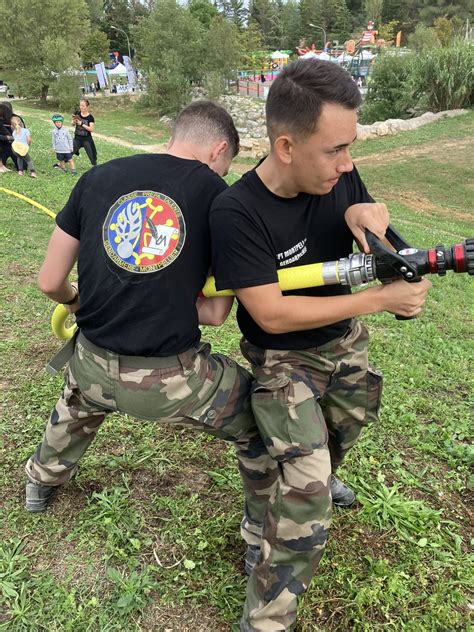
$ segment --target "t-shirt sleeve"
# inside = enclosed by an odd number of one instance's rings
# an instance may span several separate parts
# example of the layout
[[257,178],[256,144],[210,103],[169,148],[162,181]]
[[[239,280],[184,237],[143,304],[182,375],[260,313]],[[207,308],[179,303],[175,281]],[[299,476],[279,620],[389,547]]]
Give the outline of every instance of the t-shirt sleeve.
[[55,220],[58,227],[71,236],[79,240],[80,238],[81,228],[80,205],[82,192],[84,187],[84,183],[88,174],[84,174],[73,189],[66,204],[60,212],[56,216]]
[[376,202],[368,192],[358,172],[356,166],[350,173],[350,195],[349,197],[351,205],[359,203],[371,203]]
[[213,258],[212,267],[218,290],[244,288],[274,283],[278,282],[275,260],[275,256],[260,227],[250,213],[229,196],[224,193],[215,200],[210,213],[210,221]]
[[89,123],[95,123],[95,119],[93,115],[91,113],[88,117],[89,121]]

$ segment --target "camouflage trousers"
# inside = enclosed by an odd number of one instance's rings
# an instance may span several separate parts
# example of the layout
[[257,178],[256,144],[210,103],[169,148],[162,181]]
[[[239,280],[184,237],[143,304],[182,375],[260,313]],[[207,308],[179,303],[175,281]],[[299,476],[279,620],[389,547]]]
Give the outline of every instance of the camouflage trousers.
[[[259,485],[269,488],[272,482],[265,484],[266,470],[256,475],[265,459],[270,459],[258,431],[250,405],[249,395],[252,382],[250,373],[223,355],[210,353],[210,345],[204,344],[173,357],[161,358],[146,358],[122,356],[97,347],[79,334],[73,355],[65,372],[65,387],[51,414],[41,443],[25,465],[29,480],[43,485],[58,486],[67,483],[76,472],[78,462],[94,439],[107,414],[114,411],[126,413],[138,418],[169,422],[199,430],[234,443],[244,488],[246,518],[249,524],[263,523],[266,507],[262,501]],[[250,543],[254,536],[244,530],[245,537]]]
[[274,632],[281,630],[291,630],[296,618],[297,599],[307,588],[323,554],[331,521],[330,477],[351,447],[355,444],[364,426],[378,418],[383,378],[368,365],[367,351],[368,335],[362,323],[354,320],[345,335],[318,348],[298,351],[263,350],[243,340],[241,346],[244,356],[250,361],[256,380],[252,388],[252,407],[261,436],[273,461],[265,478],[259,481],[259,471],[255,472],[255,482],[260,481],[259,490],[263,494],[263,486],[271,481],[272,487],[266,490],[268,499],[266,515],[262,524],[248,524],[247,515],[243,521],[243,533],[253,533],[253,544],[261,544],[260,560],[249,578],[246,601],[240,626],[241,632]]

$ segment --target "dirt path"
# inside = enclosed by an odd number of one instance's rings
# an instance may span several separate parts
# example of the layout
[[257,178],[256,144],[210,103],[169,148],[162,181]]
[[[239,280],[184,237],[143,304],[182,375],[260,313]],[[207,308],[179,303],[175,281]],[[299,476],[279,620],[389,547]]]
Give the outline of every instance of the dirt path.
[[448,158],[449,155],[456,156],[457,152],[465,151],[466,149],[474,146],[474,140],[470,138],[465,139],[433,143],[428,143],[412,147],[403,147],[398,149],[360,157],[354,160],[354,164],[369,164],[374,163],[378,164],[396,161],[405,162],[412,159],[413,157],[426,156],[434,157],[438,156]]
[[[131,149],[133,149],[147,153],[164,153],[166,149],[166,143],[158,144],[135,144],[117,137],[103,134],[98,132],[94,132],[94,138],[100,139],[118,146],[122,146]],[[30,112],[28,112],[28,117],[32,116],[44,122],[51,123],[50,119],[38,116],[36,116]],[[26,116],[26,114],[19,111],[17,112],[22,116]],[[128,127],[129,131],[134,129],[132,127]]]

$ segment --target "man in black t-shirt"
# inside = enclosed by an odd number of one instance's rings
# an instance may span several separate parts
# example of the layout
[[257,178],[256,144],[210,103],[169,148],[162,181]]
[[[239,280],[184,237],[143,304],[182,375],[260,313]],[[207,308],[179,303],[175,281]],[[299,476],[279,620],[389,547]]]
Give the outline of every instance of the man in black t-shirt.
[[[27,463],[26,508],[32,512],[45,511],[56,489],[73,478],[79,461],[108,413],[116,410],[139,418],[168,421],[195,428],[234,443],[244,484],[247,522],[262,522],[260,494],[273,483],[272,474],[259,467],[259,459],[267,453],[259,435],[248,401],[252,375],[224,356],[210,353],[209,345],[201,342],[199,324],[221,324],[230,310],[232,298],[198,298],[210,268],[211,251],[208,215],[212,200],[227,187],[222,178],[238,150],[239,138],[229,113],[211,102],[196,102],[184,109],[177,119],[166,155],[141,155],[114,160],[89,171],[79,180],[63,210],[57,216],[56,225],[38,279],[39,287],[50,299],[65,304],[76,315],[80,331],[65,374],[66,385],[49,419],[42,442]],[[67,279],[77,258],[78,287]]]
[[243,335],[242,351],[251,364],[256,380],[252,390],[252,406],[260,432],[273,461],[278,464],[276,481],[264,523],[248,525],[256,537],[247,552],[247,569],[250,574],[241,632],[291,630],[296,617],[297,597],[307,589],[324,549],[331,520],[331,502],[347,507],[355,500],[354,492],[333,475],[348,449],[356,442],[363,426],[377,419],[381,393],[381,377],[367,364],[367,330],[355,317],[384,310],[411,317],[421,311],[430,283],[426,281],[412,285],[401,281],[351,294],[349,288],[335,285],[281,293],[278,282],[277,270],[346,257],[352,250],[354,237],[366,252],[365,227],[383,238],[389,220],[385,206],[373,202],[353,165],[349,149],[356,136],[357,109],[360,104],[360,93],[349,75],[334,63],[309,60],[290,63],[273,83],[266,103],[267,125],[271,146],[270,155],[215,200],[210,215],[213,250],[213,265],[217,289],[234,289],[239,302],[237,317]]

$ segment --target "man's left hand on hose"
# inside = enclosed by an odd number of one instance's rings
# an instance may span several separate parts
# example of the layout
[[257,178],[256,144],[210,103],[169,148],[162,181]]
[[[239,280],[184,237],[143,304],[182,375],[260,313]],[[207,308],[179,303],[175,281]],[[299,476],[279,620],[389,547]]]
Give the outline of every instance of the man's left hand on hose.
[[345,220],[359,246],[366,254],[371,253],[365,237],[365,229],[368,229],[376,235],[379,239],[383,240],[387,228],[390,220],[388,210],[385,204],[381,203],[361,203],[349,206],[345,213]]

